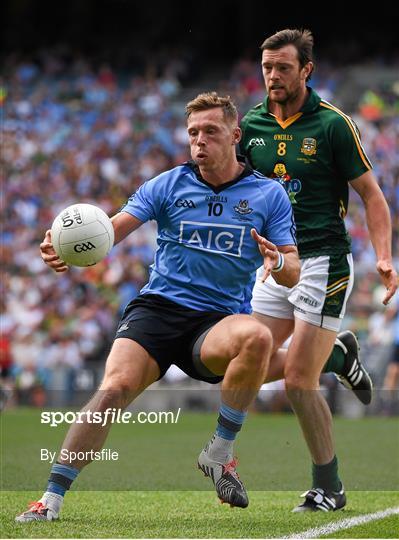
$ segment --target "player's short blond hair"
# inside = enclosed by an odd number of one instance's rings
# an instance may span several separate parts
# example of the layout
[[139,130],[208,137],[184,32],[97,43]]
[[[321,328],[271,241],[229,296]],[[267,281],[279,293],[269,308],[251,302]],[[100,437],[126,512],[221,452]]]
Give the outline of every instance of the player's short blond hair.
[[220,96],[215,92],[208,92],[206,93],[202,93],[192,100],[186,105],[186,113],[187,119],[194,112],[205,111],[214,108],[222,108],[224,119],[230,122],[238,123],[238,114],[236,106],[230,96]]

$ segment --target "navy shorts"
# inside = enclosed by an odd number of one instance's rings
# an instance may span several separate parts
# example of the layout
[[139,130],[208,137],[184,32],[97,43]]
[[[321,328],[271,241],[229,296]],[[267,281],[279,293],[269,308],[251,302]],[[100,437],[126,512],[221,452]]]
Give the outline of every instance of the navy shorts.
[[203,365],[199,361],[199,349],[208,331],[221,320],[231,314],[220,312],[208,312],[193,310],[171,301],[159,295],[148,294],[139,296],[130,302],[125,309],[116,332],[115,338],[129,338],[140,344],[156,361],[160,370],[160,380],[172,364],[176,365],[185,373],[192,378],[214,384],[220,382],[224,377],[214,375]]

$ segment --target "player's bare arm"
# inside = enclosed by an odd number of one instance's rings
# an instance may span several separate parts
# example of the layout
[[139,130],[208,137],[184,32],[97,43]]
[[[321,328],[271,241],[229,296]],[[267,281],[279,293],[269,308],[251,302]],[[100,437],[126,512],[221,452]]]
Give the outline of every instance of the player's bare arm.
[[258,234],[255,229],[251,229],[252,238],[258,243],[259,250],[264,259],[264,274],[261,281],[265,281],[271,273],[278,284],[291,288],[298,283],[300,275],[300,263],[296,246],[292,245],[281,246],[277,246],[262,236]]
[[386,306],[396,292],[398,285],[398,277],[392,263],[392,254],[391,250],[392,240],[392,227],[389,209],[388,205],[375,177],[370,170],[349,183],[355,189],[362,199],[366,212],[367,223],[371,241],[377,258],[376,268],[387,291],[382,303]]
[[[115,240],[114,245],[121,241],[132,232],[141,226],[142,222],[130,214],[125,212],[121,212],[110,218],[114,228]],[[41,256],[44,262],[57,273],[62,273],[67,271],[69,267],[65,262],[61,260],[55,251],[51,239],[51,230],[47,230],[43,241],[40,245],[40,250]]]
[[114,245],[118,243],[128,236],[132,232],[139,228],[143,223],[138,219],[132,215],[126,212],[119,212],[118,214],[114,215],[111,219],[114,228],[114,232],[115,236]]

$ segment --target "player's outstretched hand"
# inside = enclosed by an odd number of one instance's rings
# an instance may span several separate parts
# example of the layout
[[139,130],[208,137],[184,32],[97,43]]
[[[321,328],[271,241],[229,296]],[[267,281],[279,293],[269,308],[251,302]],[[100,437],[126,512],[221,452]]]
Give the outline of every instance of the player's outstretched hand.
[[57,273],[68,271],[68,267],[65,262],[61,260],[55,251],[52,243],[51,242],[51,231],[47,230],[43,241],[40,245],[40,250],[41,256],[44,262]]
[[377,270],[381,277],[383,283],[387,290],[387,292],[383,300],[383,304],[387,305],[395,293],[398,287],[398,276],[396,272],[391,263],[385,260],[378,260],[376,266]]
[[264,259],[264,273],[262,279],[263,283],[277,265],[279,261],[279,253],[276,245],[271,242],[264,237],[258,234],[256,230],[252,227],[251,232],[252,237],[258,244],[259,250]]

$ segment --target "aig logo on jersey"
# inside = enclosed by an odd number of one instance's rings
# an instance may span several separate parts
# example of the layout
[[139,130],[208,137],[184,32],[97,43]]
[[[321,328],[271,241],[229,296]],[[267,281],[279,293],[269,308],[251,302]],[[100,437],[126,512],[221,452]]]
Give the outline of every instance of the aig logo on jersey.
[[305,154],[307,156],[311,156],[315,154],[316,152],[316,148],[317,144],[316,139],[312,138],[304,138],[302,142],[301,152]]
[[245,227],[236,225],[226,224],[217,224],[189,221],[181,221],[180,228],[179,243],[183,243],[188,247],[205,251],[237,257],[241,257],[241,251],[244,237]]
[[266,146],[266,143],[264,139],[262,138],[252,138],[251,140],[250,138],[249,145],[250,147],[257,146]]

